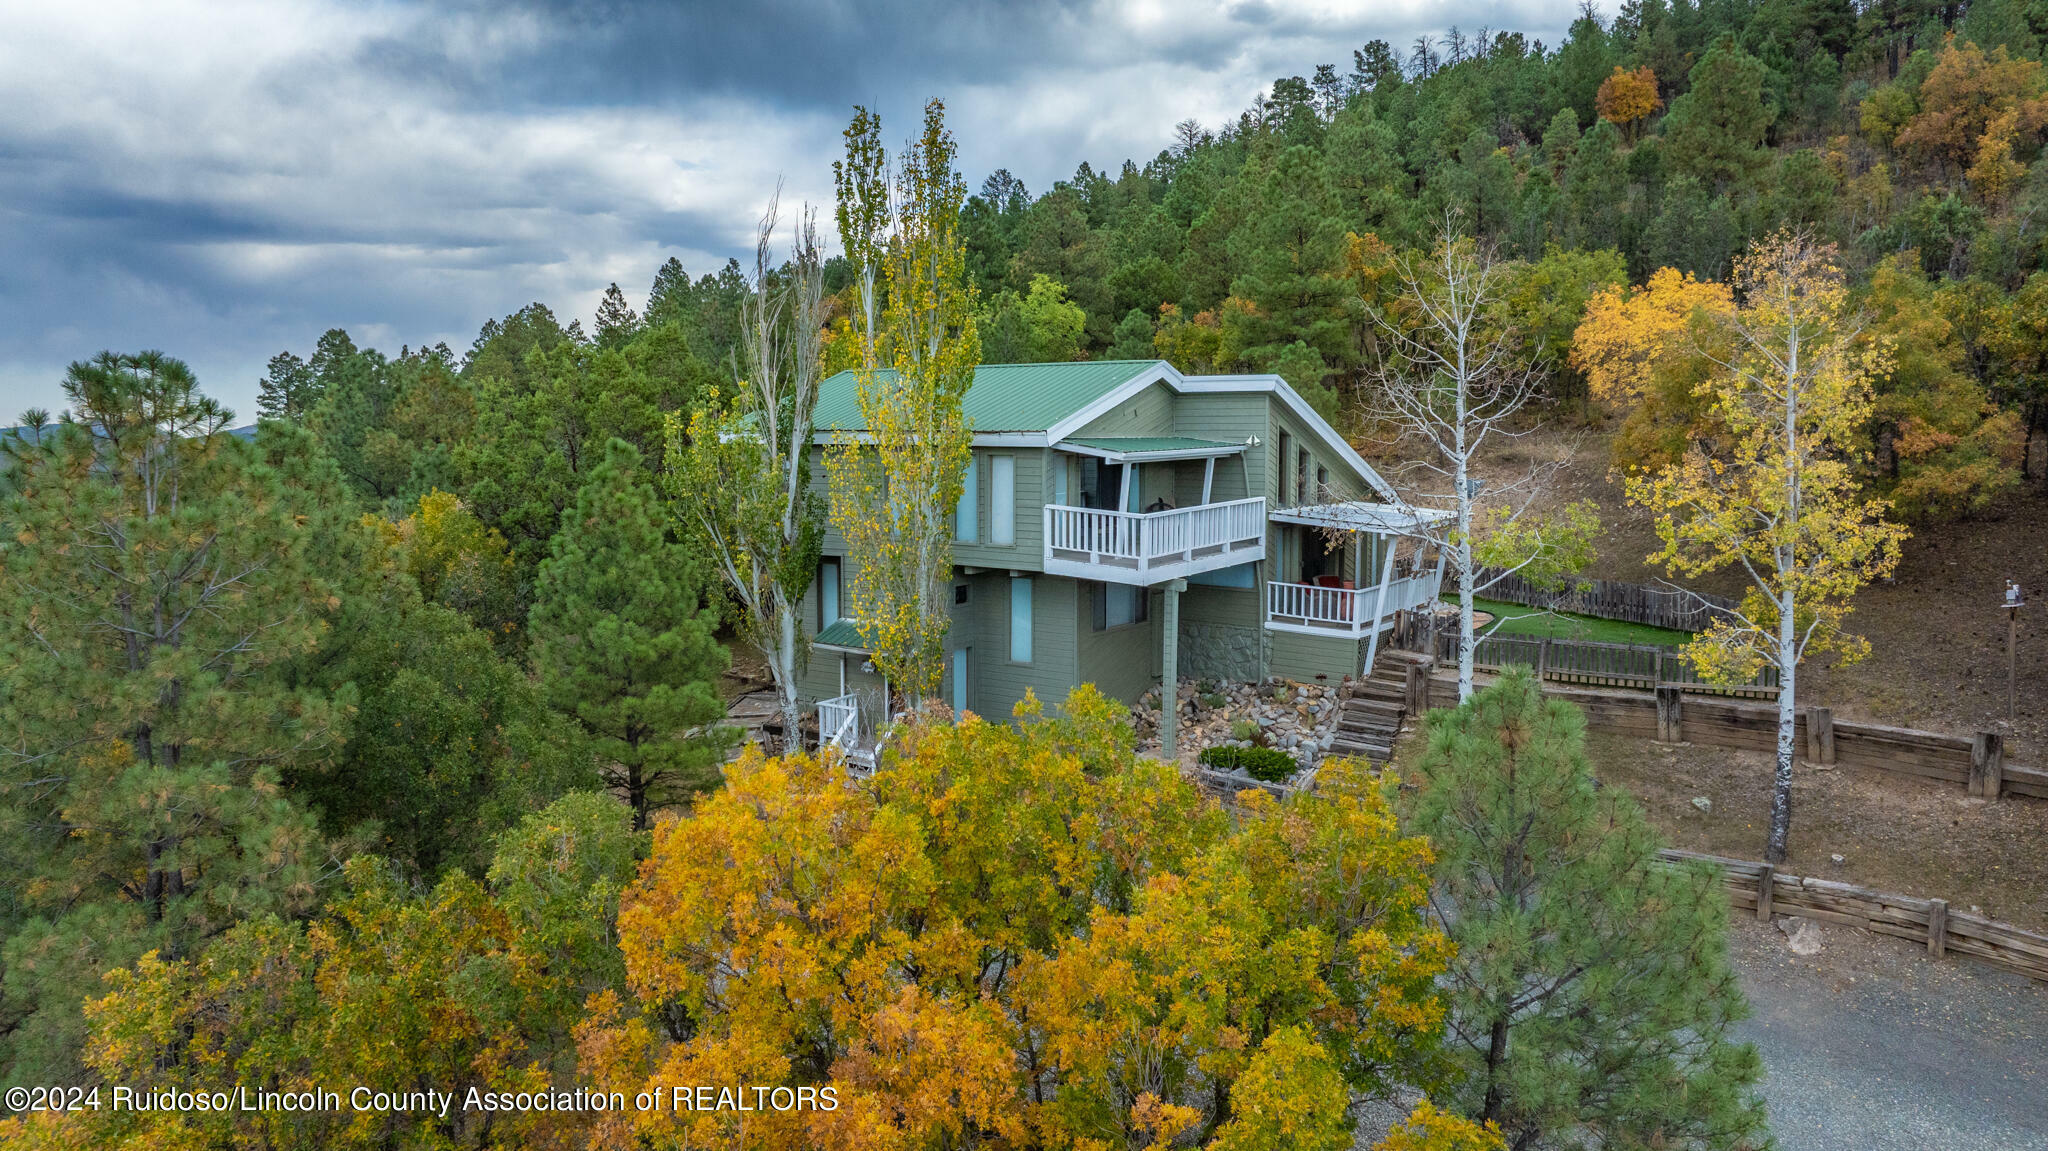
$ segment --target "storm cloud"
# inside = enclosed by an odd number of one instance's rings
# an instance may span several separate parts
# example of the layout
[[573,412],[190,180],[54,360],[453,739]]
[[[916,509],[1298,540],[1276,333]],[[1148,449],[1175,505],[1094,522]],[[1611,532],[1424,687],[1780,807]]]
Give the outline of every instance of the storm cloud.
[[59,407],[63,365],[103,349],[159,348],[190,361],[208,390],[249,416],[264,361],[279,349],[305,351],[332,325],[385,349],[443,341],[464,349],[482,321],[539,299],[565,316],[587,316],[613,280],[638,304],[660,262],[674,255],[695,275],[750,249],[753,221],[780,179],[786,200],[830,203],[830,164],[852,104],[876,106],[891,139],[909,134],[924,98],[944,97],[970,182],[1005,166],[1040,191],[1085,161],[1110,170],[1165,148],[1178,120],[1226,121],[1281,75],[1305,75],[1377,36],[1399,45],[1451,25],[1516,29],[1555,44],[1577,9],[1570,0],[1344,3],[1316,0],[1186,3],[1163,0],[928,3],[770,0],[747,4],[513,3],[442,5],[153,0],[66,5],[0,4],[0,286],[0,424],[25,406]]

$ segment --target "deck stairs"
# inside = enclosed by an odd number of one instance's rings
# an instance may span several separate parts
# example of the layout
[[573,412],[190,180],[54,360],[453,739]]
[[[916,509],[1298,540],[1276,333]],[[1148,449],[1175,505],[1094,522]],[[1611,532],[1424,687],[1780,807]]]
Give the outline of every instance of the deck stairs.
[[1364,758],[1375,764],[1387,763],[1407,717],[1407,669],[1420,657],[1407,652],[1381,650],[1370,674],[1353,685],[1352,697],[1343,703],[1337,719],[1335,737],[1327,755]]

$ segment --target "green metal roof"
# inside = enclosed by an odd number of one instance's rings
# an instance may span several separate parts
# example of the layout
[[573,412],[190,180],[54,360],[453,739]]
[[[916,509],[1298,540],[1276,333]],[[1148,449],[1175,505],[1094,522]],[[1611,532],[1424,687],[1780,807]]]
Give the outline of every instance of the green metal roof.
[[1112,437],[1066,438],[1062,443],[1127,454],[1165,452],[1242,449],[1243,444],[1180,436],[1157,437]]
[[[1155,359],[1050,363],[981,365],[963,401],[964,414],[976,433],[1043,432],[1160,362]],[[858,431],[863,429],[856,397],[857,377],[853,371],[844,371],[822,381],[813,425],[821,431]]]
[[814,644],[848,649],[865,652],[870,650],[867,644],[862,640],[858,627],[853,620],[842,618],[821,630],[812,638]]

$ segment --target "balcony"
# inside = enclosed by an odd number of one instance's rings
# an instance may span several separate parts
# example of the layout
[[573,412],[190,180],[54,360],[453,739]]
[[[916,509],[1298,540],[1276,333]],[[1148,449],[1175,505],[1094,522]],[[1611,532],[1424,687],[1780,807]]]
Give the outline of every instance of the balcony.
[[1044,506],[1045,570],[1049,575],[1144,586],[1265,558],[1266,502],[1262,497],[1146,513],[1052,505]]
[[1426,571],[1385,584],[1384,599],[1379,584],[1361,589],[1269,581],[1266,623],[1268,629],[1360,639],[1382,629],[1397,611],[1411,609],[1436,600],[1441,577],[1434,571]]

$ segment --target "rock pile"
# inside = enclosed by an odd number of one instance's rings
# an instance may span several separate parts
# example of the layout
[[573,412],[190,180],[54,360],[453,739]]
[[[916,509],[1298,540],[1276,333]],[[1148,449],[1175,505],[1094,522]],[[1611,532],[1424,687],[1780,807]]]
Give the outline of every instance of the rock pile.
[[[1194,766],[1201,751],[1213,746],[1262,746],[1290,753],[1303,768],[1315,766],[1334,741],[1341,700],[1350,685],[1326,686],[1271,679],[1259,684],[1182,679],[1178,687],[1179,718],[1178,759],[1184,766]],[[1154,687],[1131,709],[1141,754],[1159,753],[1160,691]]]

